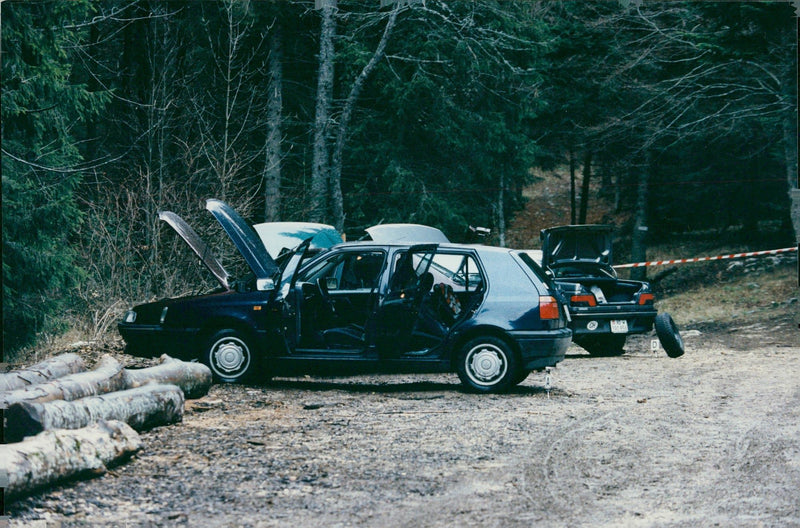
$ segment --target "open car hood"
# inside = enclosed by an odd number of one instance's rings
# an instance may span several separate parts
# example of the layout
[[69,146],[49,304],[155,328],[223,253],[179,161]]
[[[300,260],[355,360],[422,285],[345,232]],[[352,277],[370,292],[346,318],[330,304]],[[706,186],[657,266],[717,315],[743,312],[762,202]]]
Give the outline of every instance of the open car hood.
[[162,211],[158,213],[159,218],[171,226],[193,251],[197,255],[201,261],[211,272],[223,288],[230,291],[230,286],[228,280],[230,276],[207,245],[194,230],[191,226],[184,221],[179,215],[169,211]]
[[285,251],[296,249],[304,240],[311,238],[309,249],[314,250],[327,249],[343,241],[342,236],[333,226],[323,224],[304,222],[271,222],[252,225],[269,254],[276,260]]
[[442,231],[436,228],[424,225],[416,224],[407,224],[400,223],[396,224],[381,224],[365,229],[373,241],[384,244],[391,243],[431,243],[435,244],[444,243],[448,243],[449,241]]
[[608,266],[612,266],[612,235],[613,227],[606,225],[572,225],[543,229],[540,234],[542,245],[542,267],[547,268],[574,263],[593,263]]
[[238,213],[225,203],[216,199],[207,199],[206,208],[215,218],[226,232],[242,255],[256,277],[257,281],[257,288],[261,290],[270,289],[275,286],[274,281],[279,273],[279,268],[253,229]]

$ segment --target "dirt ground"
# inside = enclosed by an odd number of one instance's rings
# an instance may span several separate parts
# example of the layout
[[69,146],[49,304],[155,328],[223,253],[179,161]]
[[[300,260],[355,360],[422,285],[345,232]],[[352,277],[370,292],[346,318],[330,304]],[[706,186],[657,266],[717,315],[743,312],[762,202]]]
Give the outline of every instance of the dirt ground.
[[188,402],[184,422],[141,433],[146,447],[131,460],[98,478],[66,484],[6,506],[13,526],[196,526],[211,527],[332,526],[632,527],[761,526],[800,527],[800,341],[793,317],[747,326],[682,328],[688,352],[677,360],[651,349],[652,335],[630,337],[624,357],[594,359],[573,346],[566,360],[549,375],[534,372],[517,390],[505,395],[474,395],[463,391],[455,375],[409,375],[278,379],[265,386],[214,386],[205,398]]

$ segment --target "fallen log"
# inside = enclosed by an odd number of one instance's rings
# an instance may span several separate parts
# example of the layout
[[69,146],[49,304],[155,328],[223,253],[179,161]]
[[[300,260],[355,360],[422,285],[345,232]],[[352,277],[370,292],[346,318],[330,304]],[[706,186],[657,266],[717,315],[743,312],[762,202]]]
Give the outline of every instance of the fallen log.
[[137,431],[178,422],[182,420],[184,408],[184,395],[180,388],[174,385],[149,384],[137,388],[88,397],[73,401],[56,400],[42,403],[19,402],[11,405],[6,412],[7,424],[5,433],[7,442],[19,442],[25,437],[36,435],[46,430],[63,429],[78,429],[100,420],[121,420]]
[[72,374],[85,371],[86,367],[81,357],[73,353],[67,353],[52,357],[26,368],[16,370],[6,373],[0,374],[0,391],[10,391],[20,389]]
[[53,380],[21,389],[0,393],[0,408],[8,408],[11,404],[23,401],[38,403],[55,400],[61,400],[70,401],[89,396],[125,389],[124,373],[120,363],[110,356],[105,356],[94,370],[72,374]]
[[108,466],[122,462],[142,448],[142,443],[138,434],[128,425],[119,421],[100,421],[82,429],[46,431],[21,443],[0,445],[0,472],[5,472],[7,476],[6,498],[13,500],[41,488],[66,479],[104,474]]
[[155,366],[139,369],[124,369],[126,388],[132,388],[139,387],[149,383],[171,384],[180,387],[186,399],[196,399],[206,395],[213,381],[210,369],[202,363],[186,362],[171,357],[165,354],[161,356],[161,363]]

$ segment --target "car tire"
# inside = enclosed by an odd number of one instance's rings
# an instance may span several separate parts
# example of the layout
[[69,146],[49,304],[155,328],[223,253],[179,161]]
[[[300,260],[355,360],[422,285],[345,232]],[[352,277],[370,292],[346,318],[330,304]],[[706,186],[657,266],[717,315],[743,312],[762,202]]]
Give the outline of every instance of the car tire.
[[670,358],[676,358],[681,356],[685,353],[683,341],[676,324],[668,313],[661,313],[656,316],[654,325],[659,340],[662,346]]
[[512,386],[516,386],[522,383],[529,376],[532,371],[525,369],[518,369],[517,373],[514,377],[512,381]]
[[470,390],[474,392],[485,393],[501,392],[510,388],[519,375],[516,356],[508,344],[502,339],[491,336],[485,336],[468,341],[461,349],[458,357],[457,372],[462,383]]
[[215,381],[226,383],[233,383],[240,382],[250,377],[253,371],[254,359],[252,353],[252,348],[249,338],[239,331],[232,329],[223,329],[216,332],[206,340],[202,360],[211,370]]
[[577,336],[572,339],[577,345],[585,349],[590,355],[598,357],[607,357],[620,356],[625,352],[624,347],[627,336],[623,334],[619,335],[606,335],[584,336]]

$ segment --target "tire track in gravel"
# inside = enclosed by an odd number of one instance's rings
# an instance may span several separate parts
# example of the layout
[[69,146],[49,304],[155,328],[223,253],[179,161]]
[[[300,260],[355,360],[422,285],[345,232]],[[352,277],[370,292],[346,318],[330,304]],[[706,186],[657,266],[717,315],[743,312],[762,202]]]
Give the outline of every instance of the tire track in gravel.
[[183,423],[143,433],[146,449],[131,461],[103,477],[47,491],[12,505],[12,527],[37,519],[57,520],[65,528],[90,525],[245,527],[326,526],[503,527],[609,527],[782,526],[799,526],[800,450],[800,347],[766,347],[740,353],[712,342],[689,341],[686,356],[677,360],[642,352],[646,347],[633,343],[626,355],[616,358],[590,358],[571,348],[570,357],[555,370],[552,391],[543,390],[543,376],[535,375],[508,395],[473,395],[462,391],[455,376],[365,376],[330,379],[310,378],[279,380],[263,387],[215,386],[206,398],[190,403]]

